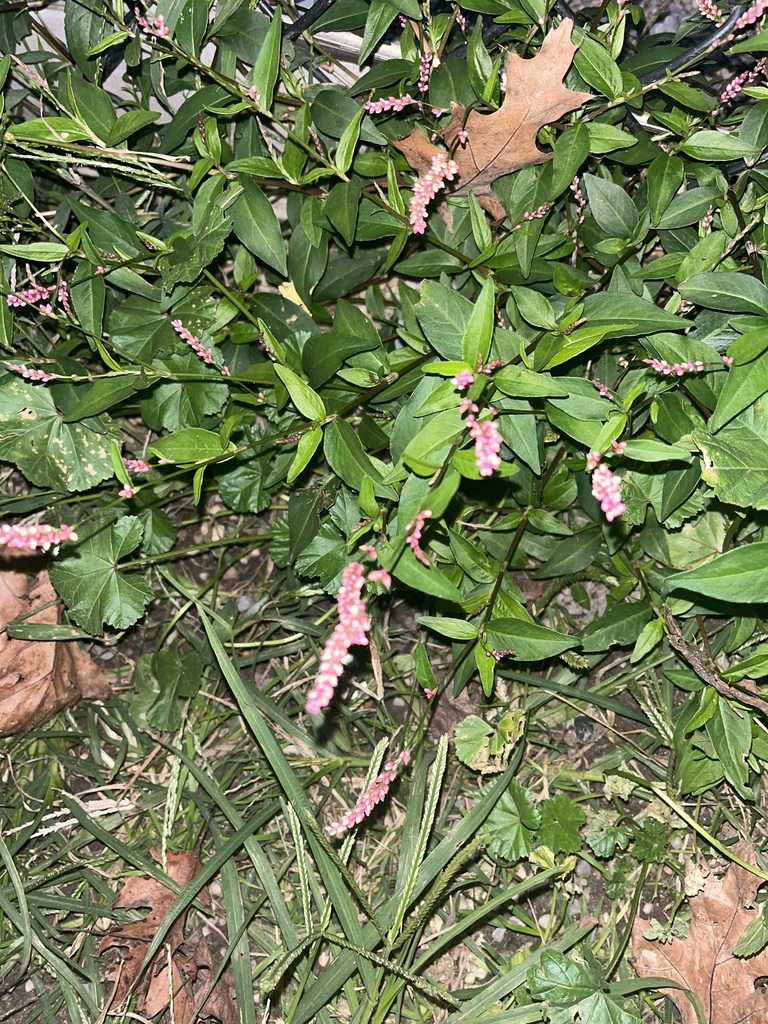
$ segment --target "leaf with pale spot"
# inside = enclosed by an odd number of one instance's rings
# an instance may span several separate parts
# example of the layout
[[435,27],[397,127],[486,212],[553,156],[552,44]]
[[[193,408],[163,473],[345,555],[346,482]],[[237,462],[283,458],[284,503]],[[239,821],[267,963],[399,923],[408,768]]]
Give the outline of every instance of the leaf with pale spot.
[[0,385],[0,459],[13,463],[34,484],[60,491],[85,491],[113,475],[109,440],[121,441],[121,432],[105,414],[74,423],[65,423],[54,404],[49,389],[14,377],[6,377]]

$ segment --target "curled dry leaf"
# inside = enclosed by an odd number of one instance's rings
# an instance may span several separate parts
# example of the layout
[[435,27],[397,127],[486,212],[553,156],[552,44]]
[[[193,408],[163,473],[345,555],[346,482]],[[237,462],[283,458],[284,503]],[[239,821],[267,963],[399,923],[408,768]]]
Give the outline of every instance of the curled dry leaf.
[[[456,187],[451,194],[464,195],[473,192],[481,204],[495,217],[503,219],[504,211],[491,189],[491,184],[498,178],[528,165],[542,163],[551,159],[552,153],[541,151],[536,140],[539,128],[582,106],[592,94],[570,90],[563,85],[563,78],[570,66],[577,48],[571,41],[572,21],[566,20],[545,37],[539,53],[531,59],[524,59],[513,53],[509,55],[504,101],[498,110],[486,115],[452,103],[452,118],[440,134],[459,168]],[[414,169],[423,174],[429,169],[434,155],[441,151],[416,128],[394,143]],[[468,134],[465,145],[457,144],[461,128]]]
[[[689,899],[691,922],[688,937],[663,943],[644,938],[643,933],[650,923],[637,917],[631,937],[636,972],[643,977],[666,977],[691,990],[701,1000],[707,1024],[755,1024],[768,1020],[768,989],[754,985],[757,979],[768,974],[768,949],[746,958],[735,957],[732,951],[748,926],[759,914],[752,908],[761,880],[756,875],[732,862],[724,876],[718,878],[710,874],[699,893]],[[667,993],[677,1006],[684,1024],[698,1024],[693,1004],[680,989],[670,989]],[[755,864],[754,850],[743,842],[734,851],[744,862]]]
[[[62,709],[76,704],[81,698],[104,699],[110,696],[111,690],[99,667],[79,649],[75,641],[42,641],[11,638],[4,630],[0,635],[0,736],[10,736],[37,726]],[[41,560],[22,552],[2,548],[0,552],[0,617],[3,627],[23,615],[25,622],[53,626],[58,625],[60,604],[46,572],[40,568]]]
[[[214,987],[218,964],[205,938],[199,930],[184,939],[185,915],[181,915],[173,923],[160,950],[140,979],[140,973],[147,949],[176,897],[175,893],[155,878],[144,876],[132,876],[127,879],[112,907],[123,909],[150,909],[146,918],[112,927],[101,941],[100,953],[117,948],[125,950],[123,961],[108,968],[105,980],[113,987],[106,1012],[115,1012],[138,983],[138,1014],[151,1019],[170,1006],[173,992],[173,1019],[179,1024],[189,1024],[195,1019],[203,1020],[215,1018],[223,1024],[238,1024],[239,1016],[231,994],[232,984],[230,972],[225,970]],[[167,875],[182,888],[191,882],[201,867],[197,854],[189,850],[166,854]],[[208,891],[202,890],[198,898],[204,903],[209,901]],[[159,851],[152,849],[151,854],[156,861],[161,861]]]

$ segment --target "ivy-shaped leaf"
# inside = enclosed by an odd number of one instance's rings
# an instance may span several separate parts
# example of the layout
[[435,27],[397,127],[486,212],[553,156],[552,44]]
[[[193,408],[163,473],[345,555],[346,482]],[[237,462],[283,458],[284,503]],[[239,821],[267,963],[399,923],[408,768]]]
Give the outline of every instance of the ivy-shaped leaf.
[[560,794],[543,802],[540,809],[541,817],[541,826],[539,834],[540,842],[555,853],[561,852],[566,854],[580,852],[582,845],[580,830],[586,821],[586,815],[582,807],[564,794]]
[[119,567],[120,559],[135,550],[141,542],[143,529],[138,517],[127,516],[113,522],[103,521],[94,528],[78,543],[74,554],[61,558],[51,566],[50,574],[53,584],[67,606],[70,614],[76,623],[93,635],[101,634],[103,623],[120,630],[126,629],[138,621],[154,594],[151,586],[139,572],[126,572]]

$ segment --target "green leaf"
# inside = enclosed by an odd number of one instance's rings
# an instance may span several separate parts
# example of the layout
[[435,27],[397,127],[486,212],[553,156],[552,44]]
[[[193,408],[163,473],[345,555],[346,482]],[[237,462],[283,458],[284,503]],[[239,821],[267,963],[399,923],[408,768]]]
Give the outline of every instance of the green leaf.
[[552,191],[554,196],[558,196],[569,186],[589,154],[590,148],[590,137],[587,125],[582,122],[567,128],[558,138],[554,146]]
[[712,187],[699,187],[687,191],[674,197],[661,217],[658,223],[658,228],[662,230],[670,230],[694,224],[698,224],[706,215],[711,206],[715,206],[715,200],[723,194],[719,189]]
[[728,134],[714,130],[701,130],[696,132],[680,147],[683,152],[697,160],[710,161],[734,161],[740,159],[756,158],[760,154],[751,143],[741,140],[736,134]]
[[140,400],[139,407],[142,415],[152,430],[173,431],[200,426],[206,416],[218,413],[226,401],[229,393],[228,385],[219,383],[222,379],[220,373],[202,367],[199,359],[191,353],[187,355],[154,360],[154,365],[158,370],[165,371],[172,378],[178,374],[188,379],[183,382],[163,383],[154,385],[143,393],[149,397]]
[[293,482],[307,466],[321,442],[323,434],[322,428],[318,426],[302,434],[298,441],[296,453],[288,472],[286,479],[287,484]]
[[87,78],[93,79],[98,69],[98,62],[89,58],[89,53],[108,33],[111,26],[105,15],[103,4],[98,0],[83,0],[74,4],[67,4],[64,8],[64,25],[67,48],[78,68]]
[[380,553],[380,559],[382,566],[390,571],[395,578],[414,590],[455,603],[460,603],[463,599],[462,593],[445,575],[441,570],[434,566],[427,567],[417,560],[410,548],[406,548],[398,557],[393,548],[385,546]]
[[66,423],[55,406],[49,389],[15,378],[5,379],[0,389],[0,459],[14,463],[32,483],[59,491],[85,491],[113,475],[109,439],[121,441],[121,430],[104,416],[80,423]]
[[499,618],[490,620],[486,629],[486,636],[489,646],[495,651],[506,651],[511,649],[514,653],[510,657],[516,661],[537,661],[556,656],[564,651],[580,646],[580,642],[577,638],[571,637],[532,622],[514,618]]
[[746,711],[738,712],[720,695],[716,713],[706,722],[705,729],[724,771],[726,777],[742,798],[752,801],[753,795],[747,785],[748,777],[748,767],[746,761],[752,746],[752,737],[751,720]]
[[690,461],[691,457],[690,452],[682,448],[659,441],[652,437],[640,437],[626,442],[624,454],[627,458],[646,463],[674,461]]
[[287,261],[284,241],[278,220],[271,204],[260,187],[243,175],[239,175],[239,181],[243,191],[239,198],[228,208],[232,218],[233,230],[242,243],[256,256],[283,276],[287,276]]
[[23,141],[32,141],[63,145],[79,142],[93,142],[90,133],[82,128],[76,121],[69,117],[49,116],[50,117],[32,119],[7,127],[6,132],[8,138]]
[[486,820],[485,830],[487,848],[490,855],[514,863],[528,856],[532,852],[534,834],[540,823],[540,815],[529,794],[517,781],[513,780]]
[[236,449],[231,441],[226,446],[222,445],[221,437],[219,433],[199,428],[192,427],[177,431],[150,444],[149,449],[156,457],[170,463],[183,464],[195,464],[221,458]]
[[539,808],[541,817],[539,841],[555,853],[577,853],[581,851],[582,843],[579,829],[586,823],[586,815],[581,806],[564,793],[542,802]]
[[704,565],[690,571],[674,574],[665,580],[665,591],[669,593],[683,591],[702,595],[721,601],[739,604],[746,603],[760,604],[768,600],[768,574],[765,570],[768,558],[768,542],[755,542],[726,552],[714,558]]
[[568,396],[567,390],[557,379],[548,374],[535,372],[519,365],[509,364],[498,371],[494,374],[493,381],[496,387],[505,394],[513,397],[532,398]]
[[600,228],[610,237],[622,239],[630,237],[638,222],[638,215],[635,205],[624,189],[617,185],[591,174],[584,174],[583,179],[586,186],[590,209]]
[[750,957],[758,953],[768,945],[768,905],[763,904],[757,917],[753,918],[747,926],[732,951],[733,955],[737,957]]
[[362,122],[365,112],[364,106],[360,106],[358,111],[346,127],[343,132],[334,155],[334,164],[341,174],[346,174],[351,166],[354,155],[360,136]]
[[573,39],[580,46],[574,57],[574,64],[579,73],[586,82],[599,92],[611,99],[617,99],[622,93],[624,88],[621,73],[616,63],[602,46],[579,28],[574,28]]
[[359,491],[364,477],[372,480],[376,496],[387,499],[396,499],[396,493],[390,485],[383,483],[381,474],[365,451],[359,438],[349,423],[340,419],[334,419],[325,427],[324,444],[324,451],[331,469],[342,481],[355,490]]
[[475,639],[478,634],[477,627],[468,621],[442,616],[435,616],[426,615],[417,617],[417,621],[421,624],[443,636],[460,641],[470,641]]
[[631,294],[614,292],[601,294],[587,295],[584,300],[583,317],[591,327],[603,326],[607,328],[604,337],[608,338],[657,333],[661,331],[678,331],[686,327],[686,321],[674,316],[650,302]]
[[346,300],[341,300],[337,303],[332,331],[313,335],[303,349],[303,367],[313,388],[318,388],[331,379],[350,356],[377,348],[382,344],[374,325],[362,311]]
[[490,279],[484,279],[480,295],[475,299],[469,319],[462,338],[462,359],[473,367],[477,365],[478,361],[485,365],[493,337],[495,318],[495,291],[493,283]]
[[173,28],[174,39],[180,48],[194,57],[199,57],[202,42],[208,27],[208,0],[184,0]]
[[415,307],[415,312],[422,330],[433,349],[446,359],[462,360],[463,341],[472,311],[472,304],[457,292],[437,282],[426,281],[422,284],[420,301]]
[[652,224],[657,225],[660,219],[679,190],[684,181],[684,163],[678,155],[664,153],[655,158],[649,166],[647,176],[648,201]]
[[259,513],[270,505],[270,494],[265,485],[268,470],[263,460],[257,459],[231,463],[222,471],[217,472],[216,477],[220,496],[227,506],[237,512]]
[[59,243],[28,243],[30,244],[7,245],[0,245],[0,252],[15,258],[37,262],[58,262],[70,255],[69,246]]
[[[756,359],[741,365],[733,364],[729,370],[713,414],[708,423],[709,430],[716,434],[723,426],[748,407],[768,391],[768,354],[764,354]],[[766,331],[754,332],[766,336]]]
[[704,460],[703,479],[713,487],[716,494],[721,500],[737,506],[758,509],[768,508],[768,440],[764,429],[756,430],[754,424],[732,422],[715,435],[697,430],[692,435],[694,441],[700,449]]
[[291,399],[301,415],[312,422],[324,419],[326,415],[325,405],[319,395],[301,378],[286,366],[275,364],[275,372],[287,389]]
[[68,423],[80,421],[99,414],[127,399],[134,395],[139,381],[138,376],[124,378],[106,377],[97,380],[63,417],[64,422]]
[[325,204],[325,213],[331,223],[340,233],[346,244],[350,246],[354,239],[357,226],[360,203],[362,192],[362,180],[356,176],[348,181],[338,183],[331,189]]
[[95,268],[86,262],[80,262],[75,269],[70,286],[70,295],[73,308],[81,325],[87,333],[93,337],[101,337],[102,331],[106,292],[104,279],[103,275],[95,273]]
[[329,523],[324,523],[316,535],[296,560],[296,570],[299,574],[311,577],[319,576],[324,587],[331,590],[336,582],[340,583],[341,575],[350,561],[344,540],[338,530]]
[[362,42],[359,55],[357,59],[360,66],[365,62],[382,38],[397,15],[397,7],[385,0],[372,0],[368,10]]
[[681,295],[687,300],[707,308],[727,311],[768,315],[768,287],[749,274],[732,272],[697,274],[681,284],[679,288]]
[[153,590],[140,573],[120,570],[119,561],[139,546],[142,536],[142,525],[136,517],[126,516],[116,521],[97,524],[78,544],[76,554],[60,557],[50,568],[51,580],[75,621],[93,635],[101,634],[103,622],[116,629],[123,630],[134,624],[143,614],[147,604],[154,596]]
[[586,626],[577,637],[586,653],[605,652],[612,645],[628,646],[636,641],[653,614],[651,607],[644,602],[638,601],[618,604]]

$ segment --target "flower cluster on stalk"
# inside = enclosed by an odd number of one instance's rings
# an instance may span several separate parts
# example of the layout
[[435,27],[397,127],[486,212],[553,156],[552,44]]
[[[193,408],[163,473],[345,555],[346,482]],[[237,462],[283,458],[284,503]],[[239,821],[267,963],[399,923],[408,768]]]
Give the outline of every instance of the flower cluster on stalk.
[[408,765],[411,753],[405,749],[398,757],[386,763],[383,770],[364,791],[353,808],[347,812],[336,822],[327,827],[327,831],[330,836],[336,836],[353,828],[371,814],[375,807],[384,800],[388,793],[391,785],[396,779],[400,765]]
[[459,171],[458,165],[443,152],[439,152],[432,159],[430,169],[414,183],[414,193],[410,203],[410,211],[409,220],[414,234],[422,234],[426,231],[427,207],[429,203],[445,185],[445,181],[451,181]]
[[0,524],[0,547],[25,550],[33,550],[40,549],[46,552],[51,549],[56,552],[60,543],[64,541],[76,541],[78,537],[75,531],[69,525],[65,524],[58,528],[45,524],[39,524],[26,526],[20,525]]
[[[361,595],[366,581],[365,570],[362,564],[354,561],[345,568],[337,598],[339,620],[321,654],[319,668],[306,701],[306,710],[312,714],[318,714],[329,704],[342,673],[351,647],[368,645],[368,634],[371,624],[365,599]],[[385,569],[374,569],[367,576],[368,582],[380,582],[387,587],[391,586],[391,578]]]

